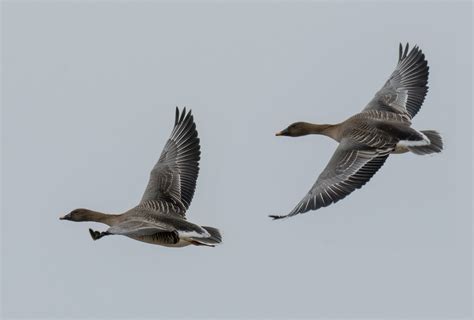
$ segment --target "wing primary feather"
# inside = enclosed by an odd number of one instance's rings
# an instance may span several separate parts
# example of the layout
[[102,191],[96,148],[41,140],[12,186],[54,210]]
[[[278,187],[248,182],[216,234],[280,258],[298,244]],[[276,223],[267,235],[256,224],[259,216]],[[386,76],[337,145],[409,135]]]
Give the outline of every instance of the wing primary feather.
[[429,67],[424,54],[416,44],[411,50],[408,42],[404,45],[399,42],[399,61],[395,69],[383,86],[375,95],[375,96],[364,109],[363,112],[372,111],[387,111],[398,114],[405,114],[411,119],[418,113],[428,91],[428,85]]
[[[326,167],[308,193],[296,206],[289,214],[281,216],[270,216],[275,219],[280,219],[289,217],[328,206],[341,200],[354,191],[364,186],[381,167],[390,153],[391,149],[377,149],[373,148],[367,149],[367,145],[362,149],[354,149],[355,145],[349,140],[343,140]],[[348,154],[356,155],[353,161],[347,162]],[[345,164],[343,167],[339,166],[341,161]]]
[[194,195],[199,170],[200,148],[198,135],[191,110],[187,111],[185,106],[181,112],[177,106],[175,113],[174,127],[158,161],[151,171],[148,184],[139,206],[155,210],[163,213],[174,214],[184,218],[185,212],[189,206]]
[[178,106],[176,106],[175,117],[175,121],[174,125],[176,128],[177,123],[178,125],[179,114],[179,110]]

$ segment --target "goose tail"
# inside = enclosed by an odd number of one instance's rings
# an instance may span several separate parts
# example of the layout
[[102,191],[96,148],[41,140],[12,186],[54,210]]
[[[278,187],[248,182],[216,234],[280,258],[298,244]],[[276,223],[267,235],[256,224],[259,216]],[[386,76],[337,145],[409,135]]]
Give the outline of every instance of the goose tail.
[[441,135],[436,131],[434,130],[423,130],[425,131],[420,131],[430,140],[430,144],[426,145],[414,146],[407,146],[408,150],[418,155],[423,155],[435,153],[440,153],[443,149],[443,143]]
[[205,238],[197,237],[190,238],[193,240],[193,244],[197,245],[201,245],[214,247],[222,242],[222,237],[220,231],[216,228],[211,227],[207,226],[202,226],[202,228],[206,230],[209,234],[209,236]]

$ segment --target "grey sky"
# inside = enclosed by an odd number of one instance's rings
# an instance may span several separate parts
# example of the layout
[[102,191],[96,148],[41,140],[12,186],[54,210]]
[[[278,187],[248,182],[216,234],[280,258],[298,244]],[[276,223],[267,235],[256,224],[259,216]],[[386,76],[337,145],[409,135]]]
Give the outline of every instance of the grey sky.
[[[472,177],[472,3],[333,3],[327,2],[219,4],[215,3],[115,2],[2,2],[2,313],[4,317],[188,318],[197,317],[271,318],[320,317],[434,318],[468,317],[471,313],[472,227],[471,213]],[[447,149],[440,155],[422,157],[409,154],[390,157],[378,174],[361,190],[333,206],[283,221],[270,221],[268,214],[286,214],[304,196],[328,161],[337,144],[325,137],[277,138],[273,134],[296,120],[325,123],[338,122],[361,110],[393,71],[398,55],[398,42],[420,45],[430,64],[429,94],[413,125],[419,129],[437,129],[442,133]],[[175,105],[192,107],[201,139],[202,159],[196,194],[188,214],[191,221],[221,228],[225,243],[215,249],[195,247],[172,249],[145,244],[118,236],[93,242],[86,229],[94,224],[58,221],[58,216],[80,206],[107,212],[121,212],[135,205],[144,191],[149,173],[171,131]]]

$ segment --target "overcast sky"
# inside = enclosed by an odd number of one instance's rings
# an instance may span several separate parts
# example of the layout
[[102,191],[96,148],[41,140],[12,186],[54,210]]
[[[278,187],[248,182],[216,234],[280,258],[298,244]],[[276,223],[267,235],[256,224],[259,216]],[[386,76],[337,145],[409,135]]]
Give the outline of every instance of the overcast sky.
[[[468,317],[471,311],[472,86],[472,7],[471,3],[413,3],[247,2],[242,4],[139,2],[7,2],[2,2],[2,308],[3,317],[182,318],[270,318],[323,317],[432,318]],[[271,221],[266,215],[288,213],[310,188],[337,146],[327,137],[311,136],[295,139],[273,135],[294,121],[336,123],[361,110],[386,80],[397,63],[399,41],[419,45],[430,63],[429,93],[413,124],[418,129],[439,129],[447,147],[442,154],[422,157],[411,154],[393,155],[367,186],[332,206],[282,221]],[[57,220],[60,215],[80,207],[118,214],[139,203],[150,173],[173,126],[175,105],[192,108],[201,140],[202,156],[196,194],[187,216],[191,222],[221,228],[225,242],[217,248],[191,247],[171,249],[113,236],[93,242],[87,228],[105,230],[106,226]]]

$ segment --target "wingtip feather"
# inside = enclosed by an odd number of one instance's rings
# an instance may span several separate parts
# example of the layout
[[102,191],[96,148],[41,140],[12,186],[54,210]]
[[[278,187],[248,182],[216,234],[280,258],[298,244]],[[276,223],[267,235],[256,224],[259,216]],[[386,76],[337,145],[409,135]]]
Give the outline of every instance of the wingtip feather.
[[407,55],[409,50],[409,45],[408,41],[405,48],[404,57],[405,59]]
[[175,124],[174,122],[175,126],[178,122],[179,118],[179,110],[178,106],[176,106],[175,115]]
[[277,215],[270,215],[268,216],[274,220],[272,221],[277,220],[283,219],[288,217],[287,216]]

